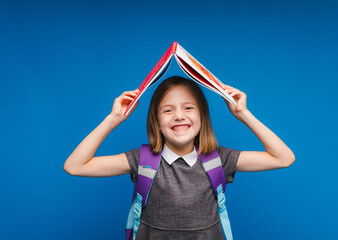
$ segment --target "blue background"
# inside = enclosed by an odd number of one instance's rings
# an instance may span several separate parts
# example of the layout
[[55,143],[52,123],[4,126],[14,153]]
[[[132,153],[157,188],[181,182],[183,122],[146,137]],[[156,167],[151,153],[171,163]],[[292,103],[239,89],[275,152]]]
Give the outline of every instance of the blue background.
[[[235,239],[338,239],[337,180],[337,133],[338,1],[243,1],[157,1],[151,2],[129,1],[13,1],[0,1],[0,27],[1,129],[0,220],[0,239],[123,239],[125,222],[131,202],[132,184],[128,175],[111,178],[85,178],[70,176],[63,171],[63,163],[75,148],[110,112],[114,99],[124,91],[137,88],[141,82],[173,41],[177,41],[221,80],[245,92],[248,96],[248,109],[260,120],[276,133],[296,154],[296,163],[287,169],[255,173],[237,173],[234,184],[228,185],[227,202]],[[265,150],[250,130],[231,115],[222,99],[211,91],[205,90],[210,106],[213,125],[220,144],[240,150]],[[135,148],[146,142],[146,113],[154,86],[141,97],[139,106],[131,117],[111,133],[98,149],[96,155],[112,155]],[[166,76],[184,75],[174,60]]]

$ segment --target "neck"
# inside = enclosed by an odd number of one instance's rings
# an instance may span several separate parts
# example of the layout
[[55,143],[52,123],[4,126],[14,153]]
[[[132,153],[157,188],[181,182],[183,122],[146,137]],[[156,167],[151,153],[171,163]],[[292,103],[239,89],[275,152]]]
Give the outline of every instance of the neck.
[[171,150],[179,156],[183,156],[188,154],[192,152],[194,148],[194,144],[193,143],[184,145],[174,145],[167,142],[166,143],[166,144],[170,149]]

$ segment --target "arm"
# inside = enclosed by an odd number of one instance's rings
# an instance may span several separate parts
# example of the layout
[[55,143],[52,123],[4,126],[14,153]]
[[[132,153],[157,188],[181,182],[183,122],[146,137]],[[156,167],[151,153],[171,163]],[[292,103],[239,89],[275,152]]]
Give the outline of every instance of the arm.
[[256,118],[254,116],[246,107],[246,95],[239,90],[223,84],[223,88],[237,101],[237,105],[226,102],[230,111],[237,119],[245,124],[258,138],[264,146],[266,151],[259,152],[257,151],[243,151],[240,153],[236,168],[236,171],[262,171],[288,167],[295,161],[295,157],[293,153],[282,140]]
[[127,116],[123,115],[128,105],[137,94],[138,90],[127,92],[125,92],[119,97],[115,99],[112,111],[103,121],[103,122],[98,126],[82,141],[68,158],[64,165],[64,170],[71,175],[93,177],[115,176],[130,173],[130,168],[126,156],[124,153],[118,155],[95,157],[93,157],[97,149],[110,132],[125,120],[130,114]]

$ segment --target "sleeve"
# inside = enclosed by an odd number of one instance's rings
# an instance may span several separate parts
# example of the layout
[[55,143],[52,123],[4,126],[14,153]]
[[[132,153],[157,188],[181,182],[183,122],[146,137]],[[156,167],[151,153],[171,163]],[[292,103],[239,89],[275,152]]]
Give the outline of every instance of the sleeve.
[[227,183],[231,183],[235,180],[234,179],[236,168],[237,163],[240,152],[240,151],[233,149],[228,148],[221,146],[217,148],[218,153],[221,159],[226,180]]
[[128,162],[130,167],[131,173],[130,172],[132,182],[134,182],[134,184],[137,180],[137,175],[139,162],[140,156],[140,148],[136,149],[135,149],[125,152]]

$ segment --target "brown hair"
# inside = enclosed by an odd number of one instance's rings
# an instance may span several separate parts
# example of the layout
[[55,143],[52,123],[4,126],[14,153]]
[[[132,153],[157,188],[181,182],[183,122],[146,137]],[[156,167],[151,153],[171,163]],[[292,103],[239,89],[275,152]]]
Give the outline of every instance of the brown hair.
[[152,97],[148,113],[147,124],[147,132],[151,150],[155,153],[161,152],[164,144],[164,137],[160,131],[159,123],[157,116],[158,112],[158,108],[162,100],[170,90],[177,86],[181,85],[186,87],[190,91],[194,97],[197,103],[200,112],[201,124],[201,128],[199,133],[195,138],[194,143],[198,148],[198,153],[206,154],[211,152],[216,149],[217,145],[217,141],[212,128],[210,119],[209,110],[208,106],[207,101],[202,91],[198,85],[194,82],[188,79],[178,76],[173,76],[163,81],[158,87],[155,91]]

